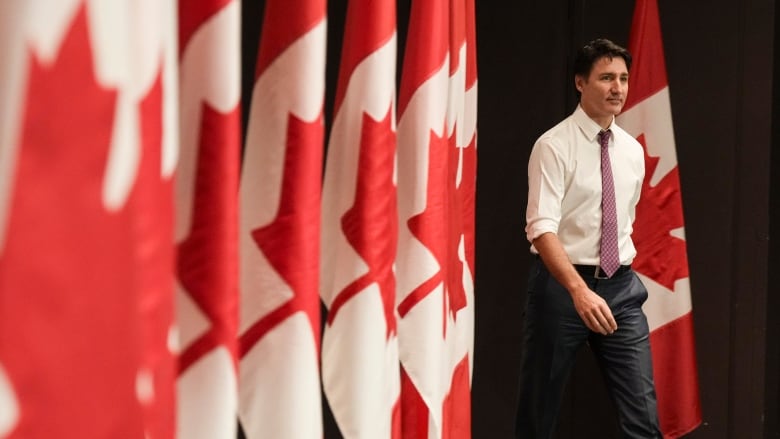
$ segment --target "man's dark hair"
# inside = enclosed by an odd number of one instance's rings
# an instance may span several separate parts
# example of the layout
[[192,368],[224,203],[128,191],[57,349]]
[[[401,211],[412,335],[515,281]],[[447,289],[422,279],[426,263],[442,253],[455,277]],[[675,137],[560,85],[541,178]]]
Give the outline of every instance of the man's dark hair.
[[593,40],[578,50],[574,62],[574,72],[575,76],[581,76],[587,79],[596,60],[607,56],[610,60],[615,57],[622,57],[625,62],[627,70],[631,68],[632,58],[630,53],[624,48],[607,39],[600,38]]

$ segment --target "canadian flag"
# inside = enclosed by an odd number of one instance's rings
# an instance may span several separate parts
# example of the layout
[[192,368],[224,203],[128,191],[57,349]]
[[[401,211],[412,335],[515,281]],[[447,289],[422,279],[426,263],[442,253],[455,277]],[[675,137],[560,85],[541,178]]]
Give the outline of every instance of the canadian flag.
[[191,0],[179,3],[180,87],[180,130],[181,148],[176,180],[176,239],[178,255],[177,321],[180,335],[177,436],[189,439],[236,438],[237,387],[238,263],[238,182],[241,134],[240,119],[240,3],[236,0]]
[[326,6],[324,0],[267,0],[265,8],[239,191],[241,209],[239,230],[240,260],[239,418],[248,439],[322,439],[321,392],[319,373],[320,307],[318,291],[320,200],[324,127],[322,115],[325,85]]
[[469,438],[471,433],[470,412],[470,388],[473,353],[474,186],[476,175],[476,80],[474,6],[471,0],[415,0],[412,5],[399,101],[398,147],[399,151],[398,179],[400,227],[397,265],[398,281],[399,343],[402,377],[403,430],[405,438]]
[[135,0],[113,1],[5,1],[0,8],[0,55],[4,56],[0,71],[0,328],[0,438],[174,437],[173,290],[173,177],[177,156],[177,106],[176,9],[174,1]]
[[645,149],[646,174],[632,235],[638,254],[633,265],[649,292],[649,297],[643,308],[648,317],[660,422],[664,437],[677,438],[696,428],[701,422],[690,287],[682,205],[668,86],[661,34],[659,14],[656,0],[636,0],[629,49],[634,58],[629,80],[630,90],[624,111],[618,118],[618,123],[641,142]]
[[395,0],[370,1],[350,0],[348,4],[344,38],[323,189],[322,217],[321,296],[328,312],[322,343],[322,375],[324,391],[335,419],[343,436],[350,438],[400,438],[400,385],[395,305],[395,277],[394,266],[397,243],[397,211],[395,175],[396,152],[395,119],[396,29]]

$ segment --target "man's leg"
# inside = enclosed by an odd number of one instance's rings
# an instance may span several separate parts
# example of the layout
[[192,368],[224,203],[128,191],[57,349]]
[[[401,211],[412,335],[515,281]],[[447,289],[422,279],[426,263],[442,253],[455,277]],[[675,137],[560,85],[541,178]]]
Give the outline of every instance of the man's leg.
[[550,438],[555,430],[557,416],[566,382],[572,368],[576,352],[587,339],[588,331],[575,311],[569,294],[549,273],[539,260],[531,267],[523,333],[523,350],[520,377],[520,394],[516,422],[516,435],[518,439],[535,439]]
[[636,276],[630,271],[617,278],[598,282],[597,292],[607,300],[618,324],[618,331],[609,335],[591,334],[590,344],[599,362],[609,390],[618,410],[618,417],[623,437],[630,438],[662,438],[658,421],[647,320],[641,308],[647,297],[647,291]]

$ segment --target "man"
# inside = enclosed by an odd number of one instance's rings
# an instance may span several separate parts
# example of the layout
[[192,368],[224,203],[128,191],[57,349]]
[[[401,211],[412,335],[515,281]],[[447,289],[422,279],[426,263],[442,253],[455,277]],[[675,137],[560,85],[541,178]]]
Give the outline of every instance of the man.
[[526,232],[533,253],[537,254],[529,276],[516,432],[519,439],[552,437],[563,392],[578,349],[587,342],[596,356],[618,413],[620,428],[624,437],[639,438],[662,437],[658,425],[647,320],[641,308],[647,297],[647,291],[629,265],[637,253],[630,236],[644,176],[644,156],[640,143],[615,124],[615,115],[620,113],[626,98],[631,57],[627,50],[606,39],[597,39],[579,49],[575,59],[574,78],[580,101],[574,113],[541,136],[534,145],[528,164],[529,189]]

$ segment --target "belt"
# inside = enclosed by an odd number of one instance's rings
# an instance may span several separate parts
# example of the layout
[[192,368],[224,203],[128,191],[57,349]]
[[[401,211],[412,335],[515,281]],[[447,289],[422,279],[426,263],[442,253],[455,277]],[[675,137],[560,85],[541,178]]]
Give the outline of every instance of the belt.
[[[590,277],[597,279],[607,279],[611,276],[607,276],[603,271],[600,266],[596,265],[582,265],[574,264],[575,268],[581,276]],[[621,265],[615,272],[611,277],[616,277],[630,270],[631,270],[631,265]]]

